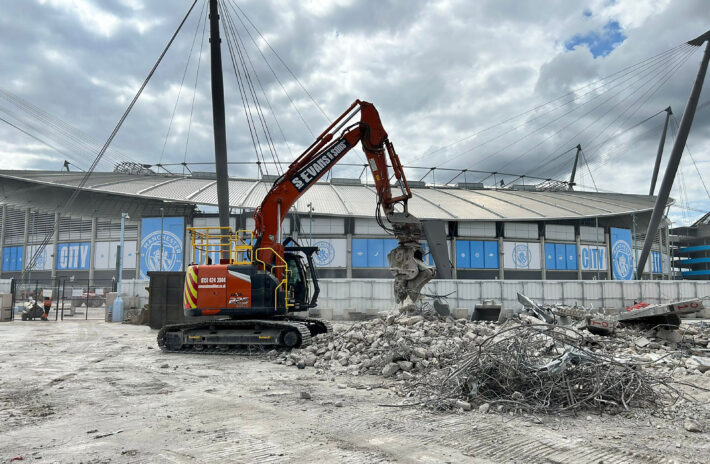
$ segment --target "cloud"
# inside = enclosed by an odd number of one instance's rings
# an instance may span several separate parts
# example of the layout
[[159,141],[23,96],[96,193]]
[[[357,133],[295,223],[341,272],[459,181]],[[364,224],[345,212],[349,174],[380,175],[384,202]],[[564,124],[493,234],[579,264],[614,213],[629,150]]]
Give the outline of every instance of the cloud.
[[[661,114],[637,127],[633,126],[671,104],[679,120],[696,73],[700,55],[678,48],[641,69],[622,70],[676,47],[706,30],[706,4],[703,0],[629,1],[591,0],[584,7],[569,1],[523,2],[511,0],[319,1],[307,2],[239,0],[246,28],[228,6],[244,45],[244,60],[256,69],[251,83],[263,106],[263,113],[280,160],[294,159],[329,123],[292,76],[290,70],[332,119],[357,98],[375,103],[390,137],[405,165],[474,170],[505,170],[512,173],[567,178],[577,143],[582,144],[587,159],[577,178],[586,188],[646,194],[663,118]],[[169,4],[158,0],[8,0],[0,19],[0,85],[100,141],[105,140],[192,1],[176,0]],[[121,153],[142,163],[158,163],[165,143],[164,163],[213,162],[211,96],[209,84],[209,43],[203,34],[204,0],[200,1],[112,145]],[[227,47],[226,30],[222,27],[229,158],[234,161],[254,161],[257,157]],[[0,122],[0,138],[13,146],[0,152],[0,158],[23,156],[22,167],[60,170],[64,155],[27,149],[38,142]],[[687,198],[686,214],[709,208],[708,197],[688,156],[672,195]],[[701,173],[710,172],[710,107],[699,110],[688,142]],[[257,176],[255,165],[233,165],[230,175]],[[359,176],[362,167],[338,166],[335,176]],[[254,120],[267,161],[272,158],[256,114]],[[363,163],[359,147],[343,163]],[[455,171],[435,172],[437,182],[454,177]],[[278,54],[278,58],[249,24],[250,19]],[[418,180],[427,170],[408,168],[407,175]],[[75,155],[77,165],[90,165],[90,155]],[[166,136],[178,93],[180,98],[167,142]],[[0,98],[0,116],[7,117],[8,104]],[[188,66],[182,92],[179,83]],[[707,88],[700,102],[709,100]]]

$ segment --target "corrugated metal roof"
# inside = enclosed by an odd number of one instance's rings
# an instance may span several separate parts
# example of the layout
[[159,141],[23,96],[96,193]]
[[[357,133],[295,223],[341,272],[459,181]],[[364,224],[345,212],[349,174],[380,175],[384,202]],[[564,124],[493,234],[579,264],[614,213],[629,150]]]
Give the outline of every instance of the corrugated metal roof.
[[[449,187],[412,188],[414,196],[409,203],[410,212],[423,219],[455,219],[473,221],[563,219],[619,215],[652,210],[656,198],[643,195],[564,191],[556,192],[495,189],[468,190]],[[206,205],[217,205],[216,181],[212,179],[164,175],[137,176],[113,173],[93,173],[84,189],[120,194],[140,198],[160,199]],[[346,185],[342,182],[318,182],[294,206],[298,212],[308,213],[308,203],[312,203],[316,214],[342,216],[373,217],[376,200],[374,187],[367,185]],[[249,179],[230,179],[230,205],[235,208],[252,209],[258,206],[271,186],[271,182]],[[82,173],[35,171],[0,171],[0,180],[5,177],[36,183],[73,188],[81,181]]]

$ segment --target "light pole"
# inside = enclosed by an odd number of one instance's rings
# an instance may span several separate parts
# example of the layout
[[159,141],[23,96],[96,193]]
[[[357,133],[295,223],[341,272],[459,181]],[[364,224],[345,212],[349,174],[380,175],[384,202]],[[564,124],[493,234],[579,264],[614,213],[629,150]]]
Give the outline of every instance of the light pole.
[[160,268],[159,266],[160,271],[163,271],[163,255],[164,225],[164,208],[160,207],[161,215],[161,224],[160,245],[160,257],[159,255],[160,263]]
[[306,205],[309,209],[309,246],[312,246],[312,213],[314,209],[311,202],[310,202]]
[[121,296],[122,288],[123,255],[125,231],[125,220],[131,217],[127,213],[123,212],[121,214],[121,220],[120,243],[118,249],[118,264],[117,296],[114,302],[112,312],[112,322],[122,322],[124,309],[123,301]]

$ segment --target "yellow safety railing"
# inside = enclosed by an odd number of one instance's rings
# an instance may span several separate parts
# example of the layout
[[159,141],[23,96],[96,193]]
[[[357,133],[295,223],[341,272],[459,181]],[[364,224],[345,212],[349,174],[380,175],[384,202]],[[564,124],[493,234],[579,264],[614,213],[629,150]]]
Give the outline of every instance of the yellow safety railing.
[[[283,286],[285,305],[286,309],[295,305],[288,300],[289,276],[293,272],[289,268],[286,260],[272,248],[259,248],[254,250],[253,246],[254,242],[253,232],[249,230],[238,230],[234,232],[231,227],[190,227],[186,229],[191,233],[192,256],[194,264],[207,264],[210,255],[218,255],[217,264],[222,251],[229,250],[230,264],[243,265],[252,264],[254,260],[262,264],[265,270],[269,270],[274,274],[276,269],[283,269],[283,276],[275,290],[274,301],[275,310],[278,305],[278,292]],[[259,258],[259,253],[265,250],[271,251],[280,264],[270,265]]]
[[253,232],[248,230],[238,230],[234,233],[230,227],[189,227],[188,230],[191,234],[191,242],[193,253],[193,261],[198,264],[206,264],[210,255],[216,255],[220,257],[223,251],[228,251],[230,258],[230,264],[252,264],[253,236]]
[[272,248],[260,248],[256,250],[256,255],[255,260],[263,265],[266,270],[268,264],[259,258],[259,252],[266,250],[270,251],[284,264],[276,264],[271,266],[272,274],[274,269],[283,268],[284,270],[284,277],[274,291],[274,304],[275,310],[277,309],[278,297],[278,291],[283,285],[284,289],[284,296],[285,308],[294,306],[294,304],[288,302],[288,276],[291,271],[288,269],[288,265],[285,259],[281,256]]

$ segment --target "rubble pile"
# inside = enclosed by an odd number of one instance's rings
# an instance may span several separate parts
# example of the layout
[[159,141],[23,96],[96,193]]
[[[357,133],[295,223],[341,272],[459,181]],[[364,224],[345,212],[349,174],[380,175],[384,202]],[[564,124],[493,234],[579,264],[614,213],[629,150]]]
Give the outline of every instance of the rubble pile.
[[496,403],[528,412],[557,412],[575,409],[596,409],[640,407],[655,407],[661,405],[664,394],[671,397],[674,391],[667,386],[665,379],[637,368],[637,364],[618,360],[606,349],[586,343],[583,334],[572,329],[543,324],[527,325],[515,324],[484,340],[475,350],[460,357],[450,368],[436,372],[420,381],[416,388],[419,397],[429,406],[435,409],[445,409],[459,405],[460,400],[482,404]]
[[479,407],[542,413],[586,409],[623,410],[636,407],[654,408],[685,400],[684,395],[674,384],[679,369],[684,375],[710,375],[710,326],[698,325],[674,331],[659,329],[654,330],[618,329],[613,337],[606,337],[568,327],[545,323],[524,313],[502,324],[441,317],[433,312],[415,313],[405,311],[379,318],[336,327],[335,333],[317,336],[305,349],[271,353],[274,362],[352,375],[373,374],[392,380],[392,390],[413,403],[440,410],[455,408],[468,409]]

